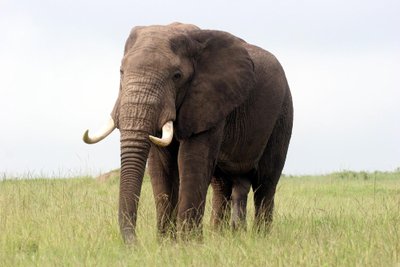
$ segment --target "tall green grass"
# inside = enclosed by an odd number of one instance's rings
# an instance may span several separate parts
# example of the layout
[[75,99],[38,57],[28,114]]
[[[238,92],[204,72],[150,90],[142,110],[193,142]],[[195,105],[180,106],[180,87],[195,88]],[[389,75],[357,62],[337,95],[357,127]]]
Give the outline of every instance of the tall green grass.
[[254,214],[253,201],[249,201],[248,212],[248,231],[234,233],[229,229],[214,231],[209,227],[210,209],[209,197],[204,222],[204,241],[178,242],[157,239],[155,221],[155,208],[149,179],[144,180],[140,205],[137,231],[138,243],[133,247],[123,246],[119,232],[117,219],[118,179],[111,179],[101,182],[90,178],[64,179],[4,180],[0,182],[0,266],[400,266],[400,173],[365,173],[341,172],[323,176],[282,177],[276,195],[276,206],[273,227],[269,233],[255,233],[250,230]]

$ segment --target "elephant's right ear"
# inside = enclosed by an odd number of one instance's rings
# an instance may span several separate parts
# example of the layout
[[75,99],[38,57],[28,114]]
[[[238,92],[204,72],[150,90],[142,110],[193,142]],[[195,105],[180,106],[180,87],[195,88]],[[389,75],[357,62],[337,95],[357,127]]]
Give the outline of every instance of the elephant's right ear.
[[184,139],[190,136],[207,130],[215,126],[226,118],[232,111],[246,100],[252,87],[254,86],[255,78],[253,62],[245,47],[246,43],[242,40],[228,33],[217,31],[200,30],[189,33],[189,45],[192,49],[187,53],[194,58],[194,74],[178,112],[177,117],[177,132],[178,138]]

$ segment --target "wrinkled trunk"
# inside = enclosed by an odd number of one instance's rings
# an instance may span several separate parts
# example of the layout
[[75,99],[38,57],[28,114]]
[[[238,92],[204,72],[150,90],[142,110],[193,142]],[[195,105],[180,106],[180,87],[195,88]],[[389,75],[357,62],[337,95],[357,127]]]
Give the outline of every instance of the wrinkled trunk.
[[135,238],[135,229],[137,217],[138,206],[141,188],[146,162],[147,156],[149,152],[150,145],[147,134],[139,131],[121,131],[121,174],[120,185],[119,208],[119,218],[120,230],[124,240],[127,243],[131,243]]
[[160,97],[154,92],[155,82],[151,79],[132,75],[126,79],[123,89],[120,93],[118,107],[118,125],[121,135],[121,173],[119,203],[119,218],[120,230],[125,243],[131,243],[135,238],[135,230],[140,193],[147,159],[151,144],[148,136],[156,133],[159,110]]

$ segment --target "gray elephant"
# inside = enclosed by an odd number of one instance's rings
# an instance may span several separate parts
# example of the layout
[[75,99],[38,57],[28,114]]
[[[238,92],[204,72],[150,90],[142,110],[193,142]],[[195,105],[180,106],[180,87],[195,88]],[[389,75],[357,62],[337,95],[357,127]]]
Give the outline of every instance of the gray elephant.
[[226,32],[200,29],[193,25],[174,23],[166,26],[134,27],[127,40],[121,66],[121,78],[119,94],[109,122],[103,130],[93,136],[86,131],[83,138],[86,143],[95,143],[103,139],[116,128],[120,129],[121,152],[121,171],[119,205],[119,221],[122,237],[127,244],[135,240],[135,229],[140,192],[147,159],[157,211],[157,224],[160,235],[179,231],[183,237],[200,231],[207,190],[211,183],[213,189],[212,212],[211,224],[218,226],[229,218],[232,210],[232,225],[236,228],[245,224],[247,196],[251,186],[254,192],[255,226],[269,225],[272,220],[275,190],[284,165],[292,131],[293,111],[291,93],[282,67],[273,55]]

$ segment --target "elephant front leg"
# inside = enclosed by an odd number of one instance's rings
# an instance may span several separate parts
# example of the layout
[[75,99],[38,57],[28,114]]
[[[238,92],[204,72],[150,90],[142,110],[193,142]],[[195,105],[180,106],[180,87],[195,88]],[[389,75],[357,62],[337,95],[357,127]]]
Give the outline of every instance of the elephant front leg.
[[193,136],[186,140],[181,141],[178,156],[178,163],[180,183],[179,189],[178,212],[178,227],[183,238],[187,238],[190,233],[201,238],[202,234],[202,229],[201,224],[205,205],[207,190],[209,186],[214,169],[222,138],[223,124],[212,130]]
[[168,236],[174,238],[176,231],[176,217],[179,186],[179,180],[178,169],[176,160],[178,147],[178,145],[175,141],[169,148],[152,147],[150,152],[148,164],[149,164],[149,172],[151,180],[156,207],[157,223],[158,231],[161,237]]

